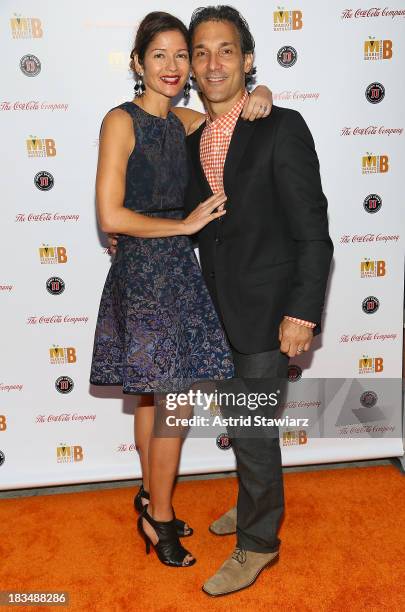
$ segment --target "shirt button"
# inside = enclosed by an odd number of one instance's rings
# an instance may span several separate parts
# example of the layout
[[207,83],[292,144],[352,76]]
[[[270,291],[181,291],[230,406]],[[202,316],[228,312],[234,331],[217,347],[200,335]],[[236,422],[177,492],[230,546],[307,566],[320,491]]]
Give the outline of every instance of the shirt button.
[[218,245],[220,245],[222,242],[221,238],[217,237],[215,239],[215,243]]

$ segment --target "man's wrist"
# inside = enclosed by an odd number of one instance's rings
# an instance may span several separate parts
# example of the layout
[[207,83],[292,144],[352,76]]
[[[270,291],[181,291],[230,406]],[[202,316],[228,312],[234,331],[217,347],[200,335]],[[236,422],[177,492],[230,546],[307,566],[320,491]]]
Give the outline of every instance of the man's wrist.
[[298,325],[300,325],[306,327],[310,329],[314,329],[315,328],[317,324],[316,323],[301,319],[287,315],[284,315],[284,319],[286,319]]

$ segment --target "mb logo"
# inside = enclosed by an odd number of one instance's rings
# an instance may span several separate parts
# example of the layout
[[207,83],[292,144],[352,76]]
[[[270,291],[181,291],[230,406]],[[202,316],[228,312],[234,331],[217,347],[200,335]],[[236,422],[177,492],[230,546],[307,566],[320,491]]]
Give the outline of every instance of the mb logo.
[[3,431],[5,431],[7,428],[7,420],[5,415],[1,415],[0,413],[0,432]]
[[11,32],[14,39],[42,38],[43,34],[41,20],[37,18],[31,18],[23,17],[16,15],[10,19]]
[[362,157],[362,174],[383,173],[388,172],[389,168],[389,159],[387,155],[374,155],[370,153],[366,153],[368,154]]
[[382,277],[386,275],[386,262],[383,260],[372,260],[365,258],[365,260],[360,263],[360,268],[361,278],[367,278]]
[[119,72],[121,72],[127,69],[126,55],[122,52],[118,51],[113,51],[108,54],[108,62],[112,70]]
[[359,359],[359,374],[363,374],[380,373],[384,370],[383,362],[383,357],[369,357],[363,355],[363,357]]
[[283,432],[283,446],[302,445],[307,444],[308,439],[307,434],[305,430],[293,430],[291,431],[287,431]]
[[65,463],[78,462],[82,461],[84,457],[83,454],[83,450],[82,446],[68,446],[65,444],[61,444],[56,448],[57,460],[58,463]]
[[388,40],[376,40],[372,37],[369,37],[369,40],[364,41],[364,60],[383,60],[391,59],[393,54],[392,49],[392,41],[387,39]]
[[50,247],[45,245],[39,248],[39,252],[40,260],[41,264],[61,264],[66,263],[68,259],[67,255],[66,248],[62,246],[56,247]]
[[49,349],[50,363],[55,365],[76,363],[77,359],[76,350],[74,347],[68,347],[64,348],[55,345]]
[[273,13],[274,30],[279,31],[300,30],[303,26],[302,15],[302,11],[296,10],[290,11],[286,11],[282,9]]
[[55,141],[49,138],[43,139],[30,135],[26,142],[28,157],[52,157],[56,156],[56,150]]

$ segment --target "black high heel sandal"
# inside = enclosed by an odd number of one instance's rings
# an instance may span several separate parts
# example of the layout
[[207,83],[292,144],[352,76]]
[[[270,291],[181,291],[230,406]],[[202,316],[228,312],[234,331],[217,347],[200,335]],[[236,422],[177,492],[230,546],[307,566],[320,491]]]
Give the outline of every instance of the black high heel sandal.
[[[148,492],[143,488],[142,484],[139,490],[134,499],[134,506],[138,513],[142,513],[144,509],[147,505],[142,503],[142,499],[150,500],[150,496]],[[193,533],[193,529],[189,526],[186,530],[186,523],[180,519],[178,519],[174,516],[177,534],[180,537],[190,537]]]
[[[189,567],[195,564],[196,559],[193,559],[187,563],[183,563],[186,556],[190,554],[181,544],[176,530],[175,519],[165,522],[159,522],[154,520],[147,512],[147,505],[138,519],[138,529],[145,542],[146,548],[146,553],[149,555],[151,543],[154,548],[161,563],[174,567]],[[143,523],[143,518],[149,523],[155,531],[159,541],[154,545],[144,530]]]

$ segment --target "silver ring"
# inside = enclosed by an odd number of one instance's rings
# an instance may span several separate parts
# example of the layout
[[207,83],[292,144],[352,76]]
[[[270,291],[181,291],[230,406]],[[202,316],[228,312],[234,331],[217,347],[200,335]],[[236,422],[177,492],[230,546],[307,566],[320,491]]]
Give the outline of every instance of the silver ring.
[[297,353],[302,353],[304,349],[302,348],[297,348]]

